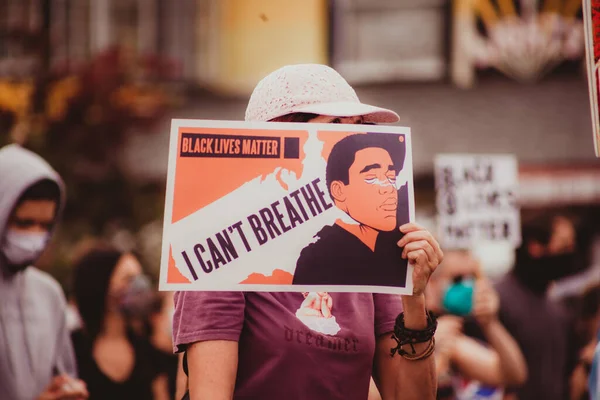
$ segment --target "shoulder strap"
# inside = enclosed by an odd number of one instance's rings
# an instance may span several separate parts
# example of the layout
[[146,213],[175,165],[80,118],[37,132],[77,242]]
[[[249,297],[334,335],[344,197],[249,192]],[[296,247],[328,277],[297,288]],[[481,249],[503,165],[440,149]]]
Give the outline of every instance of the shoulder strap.
[[[187,353],[185,350],[183,354],[182,367],[184,372],[187,377],[189,378],[188,369],[187,357]],[[186,392],[181,400],[190,400],[189,390],[186,390]]]
[[183,365],[183,370],[185,374],[185,375],[189,377],[188,368],[187,356],[187,352],[184,352],[183,356],[182,367]]

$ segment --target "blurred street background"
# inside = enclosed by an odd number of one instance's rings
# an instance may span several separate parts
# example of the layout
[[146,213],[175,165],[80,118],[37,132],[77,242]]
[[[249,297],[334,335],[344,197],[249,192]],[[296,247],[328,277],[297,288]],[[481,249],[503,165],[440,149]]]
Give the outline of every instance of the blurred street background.
[[[66,180],[68,197],[64,222],[38,266],[56,277],[69,295],[71,266],[75,257],[95,239],[106,239],[124,251],[135,249],[146,269],[157,279],[159,268],[170,120],[176,118],[243,120],[247,100],[255,84],[268,73],[284,65],[298,63],[323,63],[337,69],[356,89],[361,101],[392,109],[401,115],[401,124],[412,128],[417,220],[435,229],[434,155],[444,153],[513,154],[519,161],[519,200],[523,221],[540,214],[561,211],[572,217],[586,252],[600,255],[600,161],[595,157],[586,72],[581,0],[501,0],[495,1],[437,0],[0,0],[0,144],[19,143],[43,156]],[[581,273],[562,286],[564,292],[582,290],[583,286],[600,281],[600,258],[594,255],[578,267]],[[493,264],[494,259],[512,260],[511,250],[487,253],[481,258]]]
[[107,236],[124,246],[139,245],[150,268],[157,273],[167,158],[168,131],[171,118],[242,119],[247,99],[256,82],[269,72],[285,64],[307,62],[328,63],[345,76],[365,102],[391,108],[401,115],[401,125],[411,126],[414,137],[414,164],[418,214],[422,219],[434,216],[433,156],[438,153],[515,153],[520,164],[521,201],[524,213],[550,207],[568,207],[587,222],[596,217],[600,200],[600,163],[594,158],[580,1],[511,2],[519,17],[538,12],[538,27],[502,27],[503,14],[497,11],[495,23],[467,1],[421,0],[309,0],[301,1],[255,0],[5,0],[0,2],[0,143],[19,142],[39,152],[66,178],[69,190],[67,219],[46,264],[60,279],[69,261],[61,255],[88,236]]

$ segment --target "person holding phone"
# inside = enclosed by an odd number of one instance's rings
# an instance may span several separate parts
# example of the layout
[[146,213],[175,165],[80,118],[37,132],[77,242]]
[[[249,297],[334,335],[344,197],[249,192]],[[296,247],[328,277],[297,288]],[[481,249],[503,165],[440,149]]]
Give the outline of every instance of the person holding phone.
[[438,398],[448,400],[477,395],[487,399],[503,399],[503,388],[518,386],[524,383],[527,377],[527,366],[522,353],[516,341],[500,322],[498,318],[499,298],[490,281],[482,275],[479,264],[469,251],[446,251],[444,262],[432,277],[427,293],[428,308],[441,315],[438,319],[438,329],[435,336],[437,345],[436,360],[436,368],[438,375]]
[[76,378],[77,372],[76,363],[67,325],[67,304],[61,287],[50,275],[32,266],[46,248],[58,221],[65,201],[64,187],[61,178],[45,161],[35,154],[17,145],[9,145],[0,149],[0,399],[7,400],[33,399],[40,400],[79,400],[88,398],[86,385]]

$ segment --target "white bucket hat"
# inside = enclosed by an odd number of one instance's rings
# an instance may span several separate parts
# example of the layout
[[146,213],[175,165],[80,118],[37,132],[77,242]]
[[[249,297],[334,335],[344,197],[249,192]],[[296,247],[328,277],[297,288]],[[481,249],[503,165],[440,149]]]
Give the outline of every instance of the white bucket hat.
[[273,72],[261,80],[254,89],[249,101],[245,117],[245,121],[268,121],[292,113],[309,113],[330,116],[340,117],[363,116],[365,122],[378,123],[394,123],[399,121],[399,116],[393,111],[361,103],[355,91],[340,74],[328,66],[316,64],[287,65]]

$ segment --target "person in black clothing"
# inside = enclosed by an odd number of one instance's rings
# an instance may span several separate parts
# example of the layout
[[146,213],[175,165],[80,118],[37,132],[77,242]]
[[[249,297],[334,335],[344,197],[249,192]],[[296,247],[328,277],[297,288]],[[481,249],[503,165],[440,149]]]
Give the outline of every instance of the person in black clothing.
[[403,136],[382,133],[352,134],[333,145],[326,167],[326,181],[329,193],[336,206],[357,223],[349,223],[339,220],[333,226],[326,226],[315,235],[319,240],[303,249],[297,262],[293,283],[297,285],[364,285],[405,287],[408,262],[401,257],[403,249],[396,246],[402,235],[397,228],[409,220],[407,184],[397,189],[396,179],[403,166],[406,152]]
[[568,217],[548,212],[522,224],[522,245],[516,252],[516,263],[513,271],[505,276],[496,286],[500,299],[500,319],[519,344],[528,365],[529,377],[527,382],[515,392],[519,399],[532,399],[561,400],[569,397],[568,380],[576,364],[579,351],[577,344],[574,319],[565,306],[549,297],[548,292],[552,283],[577,271],[577,233],[574,223]]
[[75,266],[74,277],[74,291],[75,301],[83,322],[83,328],[74,332],[72,336],[80,377],[87,385],[90,395],[90,400],[99,399],[169,399],[166,377],[161,376],[156,363],[156,352],[147,339],[136,334],[129,323],[133,319],[142,319],[152,311],[154,295],[138,261],[133,255],[123,253],[112,248],[97,247],[86,253]]

